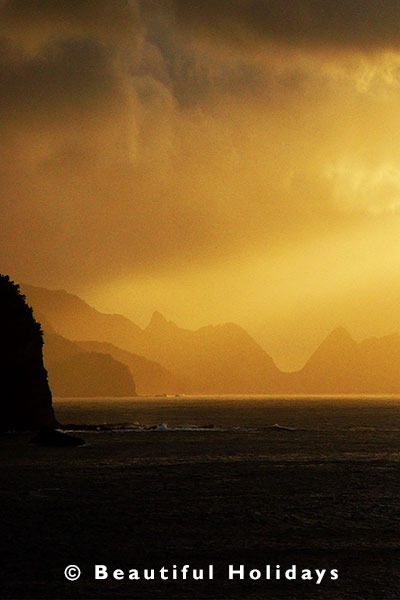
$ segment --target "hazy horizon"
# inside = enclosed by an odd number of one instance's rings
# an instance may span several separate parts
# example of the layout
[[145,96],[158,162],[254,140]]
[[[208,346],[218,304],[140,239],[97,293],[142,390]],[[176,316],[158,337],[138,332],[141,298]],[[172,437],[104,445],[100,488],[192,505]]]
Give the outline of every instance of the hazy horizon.
[[[303,368],[314,352],[320,348],[321,344],[335,332],[342,330],[350,336],[354,341],[357,344],[376,338],[380,339],[383,338],[398,335],[400,339],[400,332],[391,332],[390,334],[374,335],[358,338],[352,334],[351,330],[339,325],[328,331],[326,335],[318,340],[309,355],[305,356],[304,360],[295,367],[291,369],[282,367],[270,351],[268,347],[264,347],[260,340],[249,331],[247,331],[261,347],[271,357],[278,368],[283,372],[296,372]],[[174,321],[156,309],[149,314],[147,319],[141,322],[136,321],[127,314],[123,314],[111,308],[109,311],[103,311],[97,306],[88,302],[85,298],[81,297],[77,294],[72,294],[75,295],[97,311],[103,314],[114,315],[120,315],[129,319],[135,325],[145,330],[151,325],[153,317],[158,314],[166,321],[174,324],[179,328],[192,332],[196,332],[200,329],[205,328],[210,326],[215,327],[228,324],[228,321],[223,321],[219,323],[204,323],[197,327],[186,327],[178,320]],[[18,282],[22,287],[22,291],[26,287],[41,287],[32,285],[25,282]],[[59,291],[71,294],[69,290],[61,289],[42,288],[52,291]],[[246,331],[245,327],[239,323],[234,323],[237,325]],[[47,314],[42,315],[47,319]],[[58,323],[52,323],[53,326]],[[34,303],[32,305],[34,309]]]
[[227,2],[88,0],[81,2],[0,0],[1,73],[4,84],[0,93],[0,131],[2,135],[0,186],[3,202],[0,270],[19,282],[72,292],[103,312],[120,312],[143,328],[155,309],[187,330],[229,321],[239,324],[270,354],[281,370],[298,370],[330,331],[341,325],[357,340],[399,332],[400,280],[398,276],[400,216],[400,162],[398,94],[400,85],[400,8],[396,0],[334,2]]

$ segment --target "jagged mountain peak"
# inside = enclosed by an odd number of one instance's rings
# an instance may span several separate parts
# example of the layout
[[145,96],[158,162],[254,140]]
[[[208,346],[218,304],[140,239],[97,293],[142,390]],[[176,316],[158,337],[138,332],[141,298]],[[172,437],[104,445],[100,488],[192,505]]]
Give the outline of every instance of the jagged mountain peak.
[[311,356],[303,368],[301,372],[308,372],[312,371],[321,373],[327,369],[334,372],[338,365],[343,365],[343,361],[347,362],[356,359],[358,352],[358,344],[344,327],[341,326],[334,329],[322,342]]
[[348,331],[344,327],[340,326],[339,327],[335,327],[322,343],[321,345],[325,345],[329,344],[331,345],[336,344],[357,345],[357,344],[352,337]]
[[166,327],[170,327],[177,328],[177,325],[173,322],[166,319],[160,312],[156,310],[153,313],[150,321],[145,331],[152,331],[161,329],[165,329]]

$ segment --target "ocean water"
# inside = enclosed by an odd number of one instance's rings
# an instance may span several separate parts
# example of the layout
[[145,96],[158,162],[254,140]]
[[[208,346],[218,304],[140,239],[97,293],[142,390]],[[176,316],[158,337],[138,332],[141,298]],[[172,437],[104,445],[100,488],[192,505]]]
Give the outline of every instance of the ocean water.
[[[400,397],[257,397],[217,397],[54,399],[55,413],[60,422],[77,430],[87,444],[76,448],[38,448],[28,443],[30,434],[14,434],[2,436],[3,458],[0,465],[3,487],[0,504],[6,528],[3,539],[7,561],[0,598],[82,598],[147,598],[154,600],[172,598],[315,600],[379,600],[400,599],[400,519],[398,510],[400,485]],[[175,565],[215,565],[215,581],[93,581],[93,564],[106,564],[111,568],[145,568]],[[305,581],[228,580],[226,574],[229,563],[265,571],[265,565],[281,565],[282,570],[296,564],[299,569],[338,569],[339,580]],[[83,574],[79,582],[69,583],[62,575],[67,564],[78,564]]]
[[[54,403],[56,415],[63,425],[81,426],[99,426],[99,433],[105,429],[114,433],[114,441],[129,434],[192,433],[191,443],[169,455],[171,444],[163,442],[167,450],[157,454],[161,441],[159,437],[149,458],[151,462],[216,460],[304,460],[382,460],[390,463],[400,461],[400,397],[358,396],[273,397],[249,396],[208,397],[56,399]],[[125,455],[121,444],[114,458],[132,465],[135,459],[129,453]],[[209,435],[200,439],[200,433]]]
[[54,399],[54,405],[57,417],[63,423],[118,426],[139,425],[146,427],[156,426],[162,423],[167,424],[170,428],[195,427],[242,428],[261,428],[277,425],[288,428],[313,430],[353,430],[359,428],[369,428],[377,430],[400,430],[400,396],[189,396],[181,397],[93,398]]

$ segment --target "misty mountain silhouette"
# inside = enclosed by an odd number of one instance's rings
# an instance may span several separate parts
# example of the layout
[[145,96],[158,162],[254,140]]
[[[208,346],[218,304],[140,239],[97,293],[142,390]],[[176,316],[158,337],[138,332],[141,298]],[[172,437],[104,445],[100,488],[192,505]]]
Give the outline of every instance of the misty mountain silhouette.
[[47,374],[43,362],[42,348],[43,342],[41,326],[33,317],[32,310],[25,301],[25,297],[20,293],[19,286],[12,282],[8,276],[0,275],[0,308],[2,355],[0,363],[0,376],[2,385],[0,407],[0,430],[21,429],[31,429],[43,427],[53,427],[57,425],[52,406],[52,397],[47,378]]
[[371,338],[357,343],[343,327],[339,327],[329,334],[300,371],[288,375],[287,385],[292,392],[305,393],[400,393],[400,336],[396,334],[379,338]]
[[78,346],[85,351],[98,352],[109,354],[116,360],[128,366],[133,376],[136,386],[137,392],[142,395],[154,395],[163,393],[174,394],[183,392],[187,386],[169,371],[156,362],[119,348],[106,342],[86,341],[77,343]]
[[[157,363],[169,371],[180,381],[184,383],[184,393],[262,393],[276,386],[280,372],[266,352],[255,342],[247,332],[237,325],[230,323],[223,325],[203,327],[196,331],[186,330],[167,320],[158,312],[154,313],[148,326],[143,330],[122,315],[109,315],[101,313],[88,305],[79,298],[64,291],[55,291],[26,285],[22,285],[23,290],[36,310],[44,314],[54,331],[66,338],[75,341],[105,342],[114,346]],[[128,357],[119,354],[119,359],[129,365]],[[179,394],[182,390],[181,384],[174,392]]]
[[71,340],[87,340],[106,341],[128,350],[132,349],[132,339],[141,334],[141,329],[126,317],[116,314],[104,314],[91,307],[77,296],[62,290],[48,290],[43,288],[21,284],[21,289],[33,307],[34,312],[45,316],[46,320],[57,334],[58,333]]
[[72,340],[79,340],[78,345],[83,350],[106,352],[129,367],[132,373],[141,378],[141,393],[155,393],[150,383],[152,377],[164,379],[166,389],[157,392],[180,393],[255,393],[400,393],[400,335],[395,335],[373,338],[357,343],[343,327],[338,327],[326,337],[299,372],[283,373],[277,368],[272,359],[245,330],[233,323],[203,327],[195,331],[187,330],[166,319],[158,311],[154,312],[147,327],[142,329],[121,315],[107,315],[99,312],[77,297],[67,293],[23,286],[29,300],[55,331]]
[[164,330],[165,331],[175,330],[179,329],[177,325],[173,322],[168,320],[158,311],[154,311],[152,315],[151,319],[147,327],[146,326],[146,331],[150,334],[159,332]]
[[126,365],[114,360],[110,354],[83,352],[71,356],[60,362],[53,363],[49,368],[49,379],[54,395],[64,397],[82,397],[105,396],[115,397],[136,396],[135,384],[129,369]]
[[149,324],[138,341],[138,352],[155,360],[186,380],[192,393],[262,393],[276,382],[280,372],[270,357],[253,339],[244,329],[232,323],[221,325],[203,327],[195,331],[186,330],[165,319],[158,313],[154,313]]
[[59,335],[60,334],[44,334],[44,358],[48,373],[49,382],[54,396],[69,397],[117,396],[136,396],[135,384],[130,371],[126,364],[114,359],[109,352],[85,351],[77,344]]
[[362,369],[359,358],[358,345],[343,327],[339,327],[332,331],[311,356],[305,365],[297,374],[299,388],[311,392],[319,390],[315,393],[345,393],[348,389],[359,391],[362,374]]
[[400,373],[400,334],[393,334],[378,338],[375,337],[362,341],[359,346],[365,368],[375,375],[376,381],[386,382],[387,386],[396,386],[397,383],[395,375]]

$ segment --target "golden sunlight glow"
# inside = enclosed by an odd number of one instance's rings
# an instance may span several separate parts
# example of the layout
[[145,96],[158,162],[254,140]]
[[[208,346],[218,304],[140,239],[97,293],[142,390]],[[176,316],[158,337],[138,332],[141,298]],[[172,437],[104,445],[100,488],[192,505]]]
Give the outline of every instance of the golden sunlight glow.
[[[268,21],[264,32],[250,18],[242,23],[239,11],[225,16],[225,2],[211,11],[214,18],[196,21],[210,3],[187,12],[187,4],[173,3],[163,7],[151,2],[150,16],[132,1],[132,15],[110,11],[108,26],[82,7],[79,18],[54,19],[54,15],[19,21],[20,13],[5,15],[10,30],[3,60],[7,85],[0,101],[3,139],[2,196],[4,200],[3,270],[28,283],[73,291],[101,310],[123,313],[144,327],[154,309],[184,327],[193,328],[232,320],[247,328],[283,369],[297,369],[331,328],[344,324],[354,336],[381,335],[400,329],[399,239],[400,229],[400,52],[387,15],[383,19],[370,28],[351,19],[351,29],[325,19],[325,12],[306,12],[298,34]],[[351,6],[345,5],[342,19],[354,17]]]

